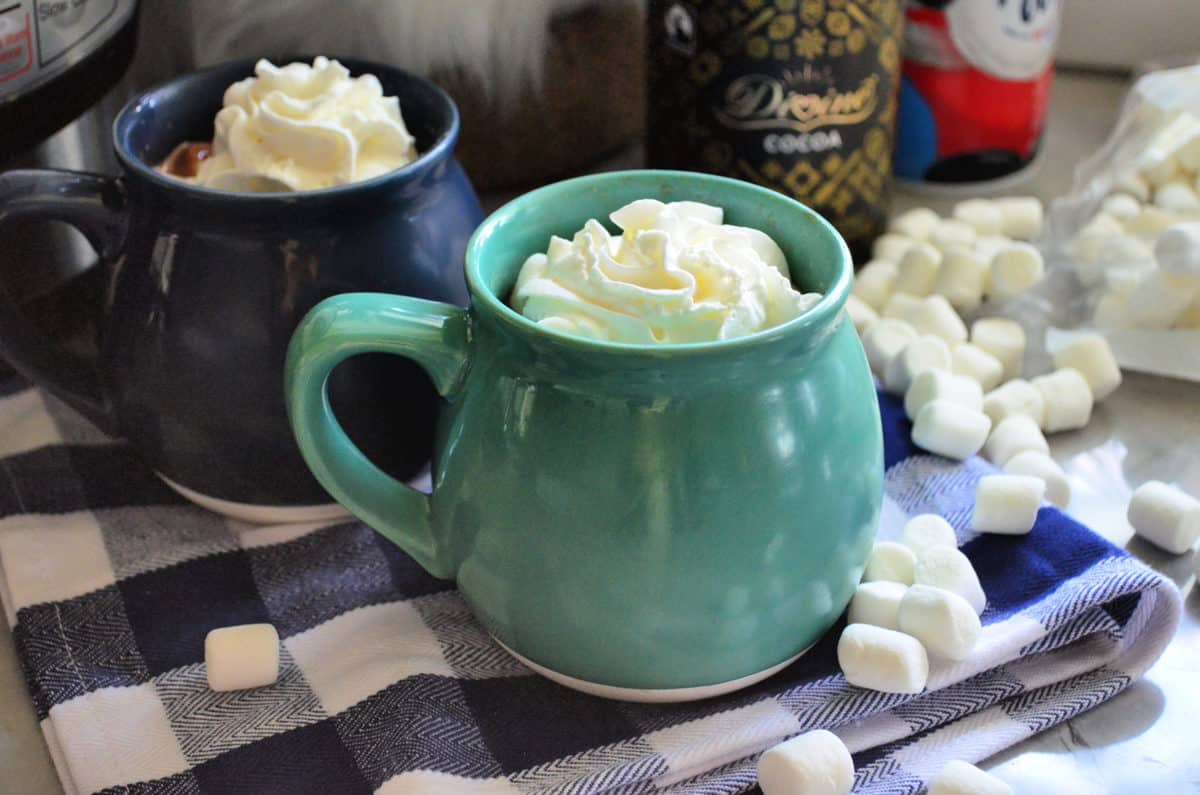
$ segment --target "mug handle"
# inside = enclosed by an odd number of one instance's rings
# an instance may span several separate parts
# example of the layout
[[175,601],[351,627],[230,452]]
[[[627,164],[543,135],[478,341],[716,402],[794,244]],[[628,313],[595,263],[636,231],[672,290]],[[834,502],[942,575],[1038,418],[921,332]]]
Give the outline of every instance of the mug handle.
[[336,365],[354,355],[380,352],[410,358],[426,370],[439,394],[450,399],[460,387],[470,362],[470,338],[467,311],[457,306],[410,297],[376,293],[348,293],[327,298],[312,309],[299,324],[289,344],[285,374],[285,396],[290,421],[303,458],[321,485],[339,502],[383,536],[399,546],[433,576],[452,580],[455,570],[448,551],[438,539],[432,521],[430,496],[389,477],[366,457],[346,435],[332,412],[326,382]]
[[[124,190],[118,179],[93,174],[52,170],[15,170],[0,174],[0,228],[20,219],[42,219],[62,221],[79,229],[104,262],[112,261],[122,249],[128,220]],[[102,392],[96,362],[55,345],[31,323],[21,310],[10,284],[13,274],[13,257],[0,257],[0,351],[16,369],[107,431],[115,429],[111,409]]]

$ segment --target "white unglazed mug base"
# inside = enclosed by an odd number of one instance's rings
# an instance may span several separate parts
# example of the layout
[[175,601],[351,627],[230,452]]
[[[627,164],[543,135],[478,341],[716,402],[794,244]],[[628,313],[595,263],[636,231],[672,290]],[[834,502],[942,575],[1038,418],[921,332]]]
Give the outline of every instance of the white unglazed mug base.
[[696,701],[730,693],[751,686],[779,672],[805,654],[812,646],[806,647],[796,655],[766,669],[732,680],[708,685],[678,688],[650,689],[629,688],[590,682],[554,671],[530,660],[513,650],[493,636],[497,643],[516,659],[539,674],[561,685],[587,694],[615,700],[643,703],[671,703]]
[[173,481],[157,471],[157,476],[172,489],[191,502],[210,511],[241,521],[257,524],[285,524],[332,520],[349,517],[350,513],[338,503],[331,503],[308,505],[287,505],[281,506],[234,502],[200,493]]

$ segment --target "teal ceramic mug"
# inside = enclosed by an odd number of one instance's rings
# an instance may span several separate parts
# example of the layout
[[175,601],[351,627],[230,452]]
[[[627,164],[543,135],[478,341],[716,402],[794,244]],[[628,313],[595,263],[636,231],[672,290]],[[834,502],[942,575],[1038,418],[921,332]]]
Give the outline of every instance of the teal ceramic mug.
[[[883,450],[877,403],[865,356],[844,311],[853,269],[844,241],[820,216],[782,195],[736,180],[685,172],[637,171],[575,178],[528,193],[498,210],[481,225],[467,247],[466,276],[473,304],[470,309],[394,295],[358,293],[334,296],[315,307],[297,329],[289,350],[286,393],[292,425],[306,462],[330,494],[438,577],[454,579],[476,616],[498,641],[535,669],[568,685],[605,696],[647,700],[683,700],[713,695],[757,682],[795,659],[834,623],[854,591],[873,540],[882,498]],[[782,246],[798,288],[826,294],[813,309],[784,325],[735,340],[661,346],[600,343],[544,329],[511,309],[505,302],[526,256],[634,199],[702,201],[726,209],[726,222],[761,229]],[[415,491],[381,473],[347,438],[331,413],[325,386],[332,370],[349,356],[380,352],[410,358],[426,368],[442,398],[435,442],[432,495]]]

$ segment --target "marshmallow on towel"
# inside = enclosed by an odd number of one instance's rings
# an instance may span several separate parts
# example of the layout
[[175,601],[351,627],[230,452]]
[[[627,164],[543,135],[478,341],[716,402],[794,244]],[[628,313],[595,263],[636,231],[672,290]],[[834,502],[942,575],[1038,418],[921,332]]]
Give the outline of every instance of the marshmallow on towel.
[[863,582],[887,581],[910,585],[913,581],[916,558],[913,552],[906,546],[896,542],[885,541],[875,543],[864,571]]
[[972,227],[978,235],[993,235],[1002,233],[1003,223],[1003,214],[998,204],[988,199],[976,198],[959,201],[952,209],[952,217]]
[[985,457],[998,467],[1002,467],[1017,454],[1030,450],[1049,454],[1049,445],[1039,426],[1033,418],[1025,414],[1014,414],[1007,417],[993,427],[984,447]]
[[945,296],[941,295],[929,295],[904,311],[904,319],[908,320],[920,333],[937,335],[950,346],[965,343],[968,335],[966,326]]
[[219,692],[262,687],[276,683],[279,666],[279,638],[276,630],[271,624],[261,623],[225,627],[212,630],[206,635],[204,647],[206,671],[209,689]]
[[899,293],[904,293],[917,297],[925,297],[933,292],[943,257],[942,252],[930,244],[921,242],[908,249],[898,264],[898,275],[894,285],[894,290]]
[[909,547],[919,558],[930,548],[936,546],[948,546],[952,548],[957,548],[957,538],[953,527],[941,516],[934,514],[921,514],[911,518],[903,527],[900,542]]
[[951,360],[948,346],[941,338],[928,334],[921,334],[906,346],[888,362],[884,374],[884,384],[888,392],[895,395],[903,395],[911,384],[913,378],[921,372],[932,369],[949,369]]
[[986,414],[947,399],[934,399],[923,406],[917,416],[912,428],[911,437],[914,444],[928,451],[951,459],[964,460],[978,453],[986,441],[992,423]]
[[914,584],[927,585],[951,591],[964,598],[978,614],[982,613],[986,605],[985,595],[977,575],[969,559],[958,548],[946,546],[933,546],[926,549],[918,558],[914,573]]
[[955,760],[947,763],[930,782],[927,795],[1014,795],[1014,789],[1002,780],[964,761]]
[[881,378],[885,374],[888,363],[918,337],[917,331],[907,321],[884,317],[877,322],[863,335],[862,342],[871,370]]
[[[988,267],[972,251],[965,249],[951,249],[944,254],[942,265],[938,272],[934,288],[935,292],[945,297],[957,312],[967,314],[975,311],[981,304],[985,286],[988,282]],[[965,326],[964,333],[960,341],[966,341]]]
[[894,285],[898,272],[896,263],[886,260],[872,260],[855,274],[852,287],[852,294],[858,297],[878,312],[882,310],[893,293]]
[[940,220],[939,214],[927,207],[918,207],[907,211],[891,219],[887,231],[906,236],[918,241],[927,241],[933,229]]
[[1173,554],[1184,554],[1193,547],[1200,536],[1200,501],[1177,488],[1159,481],[1148,481],[1135,490],[1127,510],[1127,518],[1137,534],[1159,547]]
[[1016,243],[1000,252],[991,260],[989,297],[998,301],[1005,301],[1025,292],[1043,279],[1045,271],[1044,261],[1038,249],[1027,243]]
[[984,395],[983,410],[989,417],[994,425],[999,425],[1004,419],[1015,414],[1026,414],[1041,426],[1045,416],[1044,399],[1041,392],[1027,380],[1017,378],[1005,383]]
[[1004,235],[1017,240],[1031,240],[1039,236],[1042,230],[1044,215],[1042,202],[1036,197],[1027,196],[1025,197],[1004,197],[996,199],[995,202],[1001,213],[1001,227],[1000,232]]
[[917,639],[900,632],[866,624],[848,624],[842,632],[837,647],[838,663],[848,683],[856,686],[883,692],[911,694],[920,693],[925,687],[928,677],[928,659],[925,649]]
[[850,753],[840,738],[826,730],[818,729],[801,734],[771,748],[762,754],[757,765],[758,784],[765,795],[847,795],[853,786],[854,768]]
[[984,392],[989,392],[999,384],[1003,376],[1003,366],[996,357],[971,343],[963,343],[952,347],[952,372],[972,378],[979,383]]
[[980,532],[1015,535],[1028,534],[1034,526],[1040,505],[1045,493],[1045,482],[1039,478],[1019,475],[989,475],[980,479],[977,486],[971,524],[972,529]]
[[982,411],[983,394],[982,389],[977,382],[965,376],[957,375],[942,369],[934,369],[920,373],[913,380],[905,394],[904,405],[905,411],[910,420],[915,420],[923,407],[934,400],[945,399],[976,411]]
[[1011,457],[1003,466],[1005,474],[1030,476],[1039,478],[1045,482],[1045,499],[1059,508],[1064,508],[1070,503],[1071,489],[1069,481],[1060,465],[1046,453],[1036,450],[1026,450]]
[[1042,426],[1047,432],[1081,429],[1086,426],[1090,419],[1094,401],[1088,382],[1078,370],[1068,367],[1061,368],[1050,374],[1034,378],[1031,383],[1040,393],[1043,399],[1044,411]]
[[900,602],[909,587],[902,583],[883,580],[859,583],[849,605],[847,615],[847,622],[867,624],[894,630],[898,629],[898,611]]
[[1021,324],[1005,318],[983,318],[974,322],[971,329],[971,342],[999,359],[1004,367],[1004,380],[1020,377],[1026,345],[1026,336]]
[[1122,379],[1121,373],[1107,340],[1100,334],[1090,334],[1073,341],[1055,353],[1053,357],[1055,365],[1060,368],[1071,368],[1082,374],[1092,392],[1094,401],[1102,400],[1112,393],[1121,383]]
[[928,652],[951,660],[960,661],[966,659],[978,640],[982,629],[979,616],[965,599],[955,593],[926,585],[913,585],[906,592],[900,603],[897,616],[900,630],[918,639]]
[[872,260],[886,260],[898,263],[907,251],[918,242],[910,237],[892,233],[885,233],[876,239],[872,247]]

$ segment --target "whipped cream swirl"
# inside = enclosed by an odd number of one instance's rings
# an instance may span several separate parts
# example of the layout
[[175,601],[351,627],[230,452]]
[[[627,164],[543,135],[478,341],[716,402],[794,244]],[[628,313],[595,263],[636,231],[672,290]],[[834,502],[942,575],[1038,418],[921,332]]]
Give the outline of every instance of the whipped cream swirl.
[[593,218],[569,241],[554,235],[546,253],[532,254],[524,263],[511,296],[513,308],[545,327],[584,338],[638,344],[707,342],[741,337],[785,323],[804,312],[822,298],[819,293],[800,293],[792,287],[785,255],[765,232],[723,223],[723,209],[695,202],[664,203],[649,198],[633,202],[610,214],[611,221],[624,232],[616,237]]
[[210,187],[241,191],[315,190],[369,179],[411,162],[417,155],[413,138],[406,129],[397,97],[385,97],[379,80],[369,73],[352,79],[349,70],[337,61],[318,56],[311,65],[295,62],[279,68],[264,58],[255,65],[255,76],[232,84],[225,92],[222,108],[216,116],[212,154],[200,163],[194,182]]

